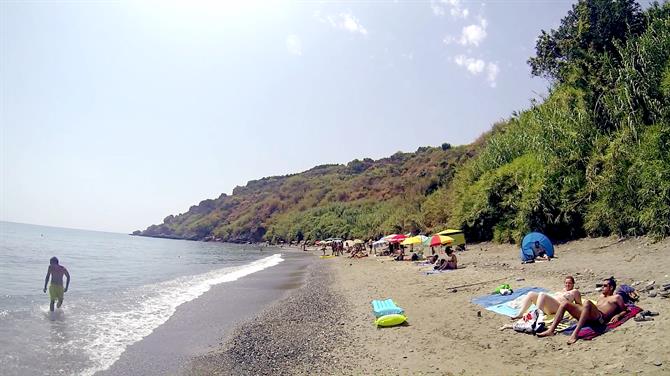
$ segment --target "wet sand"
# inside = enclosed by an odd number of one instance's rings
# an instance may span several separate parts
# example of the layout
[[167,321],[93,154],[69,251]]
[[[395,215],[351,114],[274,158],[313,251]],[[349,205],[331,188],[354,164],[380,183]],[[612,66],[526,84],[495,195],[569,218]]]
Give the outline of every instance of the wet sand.
[[221,345],[230,335],[237,324],[255,315],[274,302],[287,296],[292,290],[301,287],[314,258],[295,252],[288,252],[277,249],[269,249],[268,255],[281,252],[285,261],[275,266],[247,276],[235,281],[218,285],[198,298],[179,306],[172,317],[148,336],[128,347],[119,360],[112,365],[108,370],[96,373],[96,375],[171,375],[181,373],[193,357],[205,354]]

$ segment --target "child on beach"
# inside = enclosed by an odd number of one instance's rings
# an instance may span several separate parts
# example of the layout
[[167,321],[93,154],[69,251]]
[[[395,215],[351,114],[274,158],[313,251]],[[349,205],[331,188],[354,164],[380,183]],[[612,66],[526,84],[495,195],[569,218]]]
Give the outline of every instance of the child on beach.
[[[51,284],[49,285],[50,305],[50,311],[54,312],[54,303],[58,299],[57,308],[60,308],[63,302],[64,297],[64,293],[68,291],[70,280],[70,275],[67,269],[63,266],[59,265],[59,261],[57,257],[52,257],[47,272],[45,279],[43,292],[47,293],[47,283],[49,282],[49,278],[51,275]],[[66,284],[63,288],[63,278],[64,274],[66,278]]]

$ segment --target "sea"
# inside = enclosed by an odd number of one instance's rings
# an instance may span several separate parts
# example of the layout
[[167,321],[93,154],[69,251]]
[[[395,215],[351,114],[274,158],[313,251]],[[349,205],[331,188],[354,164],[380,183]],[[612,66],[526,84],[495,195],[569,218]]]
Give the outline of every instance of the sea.
[[[283,262],[281,254],[258,246],[139,237],[123,234],[0,222],[0,362],[0,375],[90,375],[108,368],[117,360],[128,346],[142,339],[168,320],[180,305],[197,298],[215,285],[228,283]],[[55,255],[71,274],[71,281],[62,308],[49,312],[49,296],[43,290],[49,259]]]

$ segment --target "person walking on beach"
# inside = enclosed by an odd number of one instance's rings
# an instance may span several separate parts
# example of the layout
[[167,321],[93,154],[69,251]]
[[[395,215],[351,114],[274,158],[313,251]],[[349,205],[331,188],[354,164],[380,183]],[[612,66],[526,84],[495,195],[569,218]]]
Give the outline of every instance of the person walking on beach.
[[[49,277],[51,277],[51,282],[49,286],[50,304],[50,311],[54,312],[54,303],[58,299],[57,308],[60,308],[63,302],[64,294],[68,289],[70,281],[70,275],[67,269],[63,266],[59,265],[59,261],[57,257],[52,257],[46,274],[43,292],[47,293],[47,284],[49,281]],[[66,283],[65,288],[63,285],[63,276],[66,276]]]

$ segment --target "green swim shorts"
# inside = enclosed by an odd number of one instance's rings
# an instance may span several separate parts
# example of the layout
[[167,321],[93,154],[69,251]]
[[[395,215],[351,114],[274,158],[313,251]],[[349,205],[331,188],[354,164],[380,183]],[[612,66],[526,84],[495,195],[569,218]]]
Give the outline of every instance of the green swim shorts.
[[63,300],[64,294],[64,287],[61,285],[56,285],[50,284],[49,289],[49,293],[51,300]]

